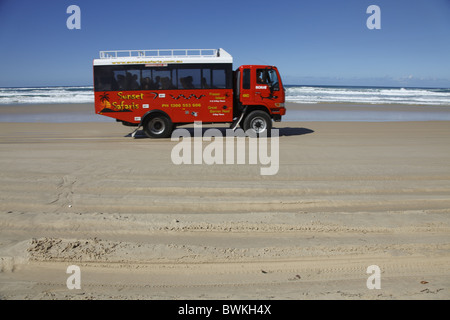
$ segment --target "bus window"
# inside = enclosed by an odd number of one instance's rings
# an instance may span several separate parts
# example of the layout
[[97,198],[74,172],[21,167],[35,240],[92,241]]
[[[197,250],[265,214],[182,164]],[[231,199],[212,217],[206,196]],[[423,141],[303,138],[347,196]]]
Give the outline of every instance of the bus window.
[[275,70],[271,69],[269,69],[267,73],[268,73],[268,79],[269,83],[273,90],[278,91],[279,89],[279,82],[278,78],[277,73]]
[[244,69],[243,72],[243,81],[242,83],[243,89],[250,89],[250,69]]
[[94,87],[95,91],[136,90],[141,90],[204,89],[214,88],[223,89],[232,89],[232,68],[231,64],[216,65],[210,64],[191,64],[189,65],[171,65],[163,67],[136,65],[98,66],[94,67]]
[[211,88],[211,69],[207,68],[203,68],[205,69],[202,69],[202,79],[201,86],[203,89],[207,89]]
[[152,69],[144,69],[142,70],[141,85],[141,89],[144,90],[151,90],[158,89],[153,81],[152,74]]
[[213,87],[215,88],[219,88],[223,89],[227,87],[226,74],[226,70],[222,69],[213,69],[212,72],[212,79]]
[[114,89],[121,90],[126,90],[127,85],[126,82],[126,71],[124,70],[118,69],[120,70],[115,70],[113,71],[114,75],[114,80],[117,85],[117,88],[113,88],[114,91]]
[[257,78],[257,83],[260,84],[267,84],[267,74],[266,69],[258,69],[256,70]]
[[96,91],[107,91],[111,90],[113,76],[111,68],[107,67],[97,67],[96,69],[94,81],[94,86]]
[[179,69],[178,70],[178,88],[181,89],[191,89],[200,88],[201,86],[201,69],[197,68],[192,68],[187,69],[181,68]]
[[279,89],[279,83],[276,71],[272,69],[257,69],[256,74],[257,72],[257,83],[260,84],[266,84],[270,86],[273,90],[278,91]]
[[140,89],[140,84],[141,78],[140,80],[141,74],[140,70],[135,70],[129,69],[131,70],[127,70],[126,74],[127,90],[136,90]]
[[166,90],[171,89],[176,89],[176,86],[173,84],[172,79],[172,75],[173,71],[166,67],[162,68],[158,68],[153,70],[153,81],[159,90],[160,89]]

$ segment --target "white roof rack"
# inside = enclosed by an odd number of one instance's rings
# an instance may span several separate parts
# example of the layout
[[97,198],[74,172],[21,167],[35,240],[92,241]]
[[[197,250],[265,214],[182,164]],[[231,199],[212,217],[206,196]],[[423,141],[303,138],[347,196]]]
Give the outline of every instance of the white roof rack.
[[218,49],[162,49],[140,50],[122,50],[100,51],[100,59],[94,59],[94,65],[128,64],[133,63],[143,63],[150,64],[161,63],[165,64],[172,63],[232,63],[232,56],[222,48]]

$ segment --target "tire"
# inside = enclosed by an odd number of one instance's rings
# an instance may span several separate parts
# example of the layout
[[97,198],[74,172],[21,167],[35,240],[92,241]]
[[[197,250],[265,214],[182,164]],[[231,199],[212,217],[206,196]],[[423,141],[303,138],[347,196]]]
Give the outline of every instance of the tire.
[[167,116],[160,114],[156,114],[154,115],[150,115],[148,119],[145,122],[144,127],[144,131],[147,136],[151,138],[169,138],[173,130],[173,124],[171,120]]
[[243,121],[243,127],[244,131],[251,130],[259,137],[260,134],[266,134],[268,138],[271,132],[272,126],[272,120],[268,113],[260,110],[256,110],[251,112],[247,115]]

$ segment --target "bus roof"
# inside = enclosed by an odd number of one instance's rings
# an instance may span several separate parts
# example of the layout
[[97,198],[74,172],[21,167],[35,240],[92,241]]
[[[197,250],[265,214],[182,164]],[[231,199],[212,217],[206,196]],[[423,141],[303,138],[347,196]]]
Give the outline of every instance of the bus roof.
[[132,64],[165,65],[175,63],[232,63],[232,56],[222,48],[218,49],[164,49],[142,50],[122,50],[100,51],[100,59],[94,59],[94,65],[109,65]]

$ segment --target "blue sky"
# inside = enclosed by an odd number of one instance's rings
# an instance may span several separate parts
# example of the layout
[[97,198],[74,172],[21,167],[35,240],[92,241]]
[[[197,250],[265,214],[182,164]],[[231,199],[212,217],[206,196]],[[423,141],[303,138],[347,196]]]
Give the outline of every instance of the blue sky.
[[[285,84],[394,86],[450,87],[450,0],[337,0],[293,1],[239,0],[216,1],[212,0],[167,1],[43,0],[0,0],[0,87],[79,85],[92,85],[92,60],[98,57],[100,50],[177,48],[223,48],[234,56],[234,69],[243,64],[275,64],[280,70]],[[65,24],[70,15],[65,12],[71,4],[81,7],[81,30],[69,30]],[[381,12],[381,29],[368,30],[366,22],[371,15],[365,12],[370,5],[379,5]]]

